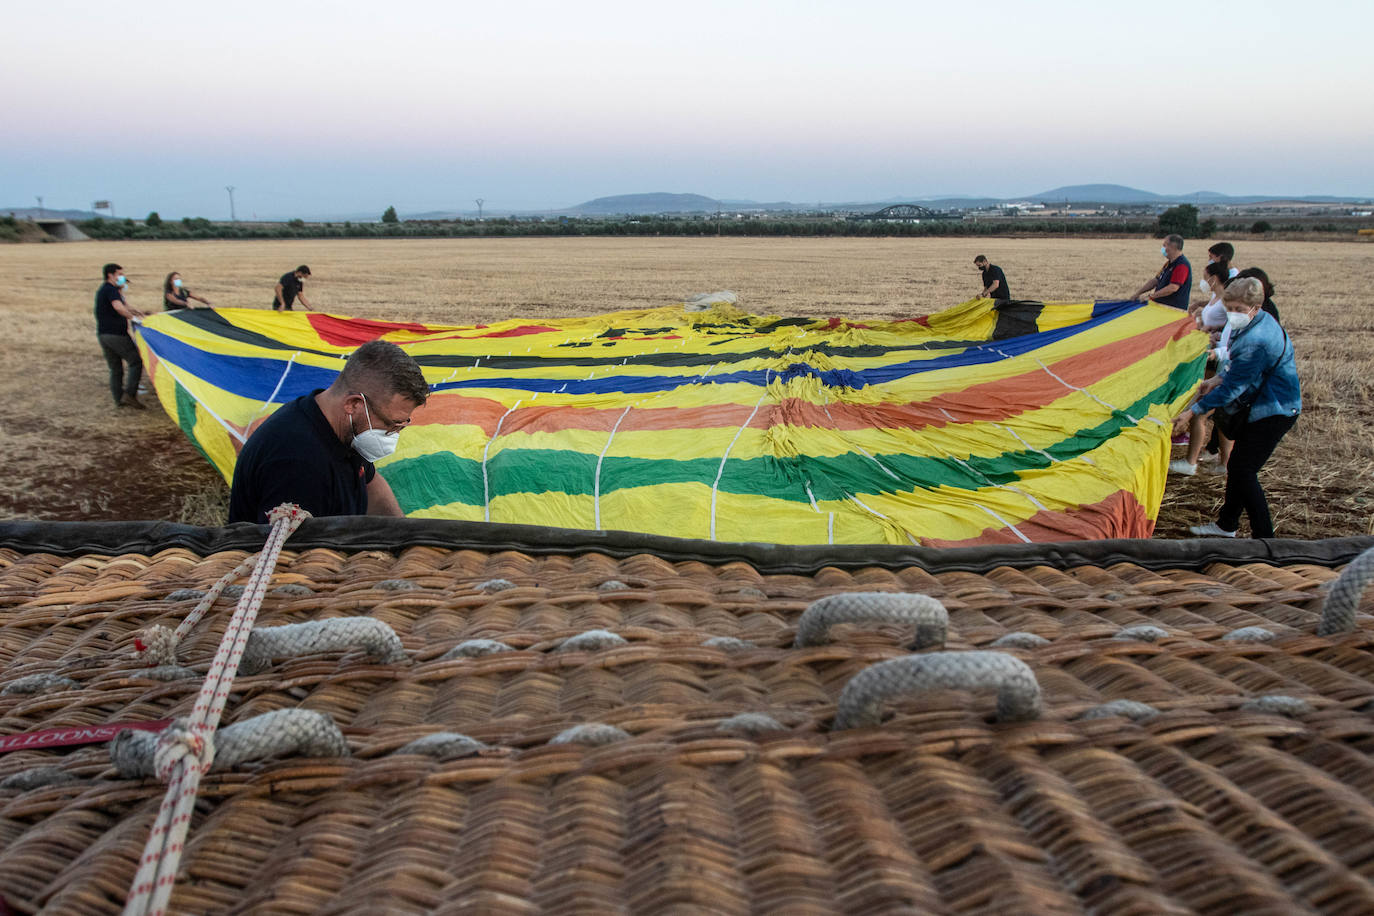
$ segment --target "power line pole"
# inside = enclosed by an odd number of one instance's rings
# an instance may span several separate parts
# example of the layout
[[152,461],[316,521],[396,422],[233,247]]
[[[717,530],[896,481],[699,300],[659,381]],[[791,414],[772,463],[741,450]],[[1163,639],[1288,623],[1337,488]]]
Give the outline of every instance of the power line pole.
[[481,198],[475,199],[477,205],[479,210],[478,221],[482,221],[483,215],[483,211],[482,209],[485,201]]
[[226,186],[226,191],[228,192],[231,211],[231,223],[237,223],[233,195],[235,190],[235,186]]
[[41,196],[35,196],[38,204],[38,215],[40,219],[45,217],[43,203],[44,198]]

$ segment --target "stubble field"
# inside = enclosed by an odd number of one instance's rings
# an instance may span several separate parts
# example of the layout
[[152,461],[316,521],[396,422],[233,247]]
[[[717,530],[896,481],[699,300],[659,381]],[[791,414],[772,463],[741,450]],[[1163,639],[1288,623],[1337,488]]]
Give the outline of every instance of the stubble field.
[[[1003,268],[1016,298],[1069,301],[1125,297],[1159,267],[1158,243],[1148,239],[706,239],[549,239],[88,243],[0,246],[5,359],[0,362],[0,517],[73,520],[160,519],[219,525],[227,502],[227,487],[161,410],[115,410],[108,394],[107,371],[94,335],[92,304],[103,262],[118,261],[131,278],[130,303],[146,310],[159,308],[163,276],[177,269],[189,287],[218,306],[266,308],[277,276],[303,262],[313,270],[306,294],[317,308],[343,315],[462,324],[518,317],[538,319],[671,304],[699,292],[735,290],[744,309],[763,314],[873,318],[914,317],[960,303],[980,290],[972,256],[983,252]],[[1262,474],[1279,536],[1309,538],[1374,533],[1374,246],[1368,243],[1239,241],[1236,267],[1264,267],[1277,285],[1275,297],[1297,348],[1305,412]],[[1171,478],[1155,536],[1186,537],[1186,526],[1213,519],[1223,491],[1222,477]],[[1189,242],[1186,252],[1196,264],[1205,262],[1205,243]]]

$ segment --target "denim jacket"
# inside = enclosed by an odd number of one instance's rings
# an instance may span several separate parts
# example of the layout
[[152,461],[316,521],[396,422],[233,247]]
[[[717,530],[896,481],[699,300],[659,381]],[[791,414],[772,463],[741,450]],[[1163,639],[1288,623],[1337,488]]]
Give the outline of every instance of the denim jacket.
[[1297,416],[1301,410],[1301,394],[1293,346],[1279,323],[1266,312],[1260,310],[1248,326],[1231,336],[1229,350],[1229,364],[1221,376],[1222,383],[1191,406],[1194,413],[1201,414],[1224,405],[1250,405],[1249,421],[1253,422],[1272,416]]

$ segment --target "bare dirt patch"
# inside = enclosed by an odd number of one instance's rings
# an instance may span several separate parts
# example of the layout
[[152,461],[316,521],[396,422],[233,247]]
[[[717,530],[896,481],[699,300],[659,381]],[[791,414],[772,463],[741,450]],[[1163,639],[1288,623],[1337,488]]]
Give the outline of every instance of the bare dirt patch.
[[[0,275],[6,276],[4,360],[0,362],[0,461],[0,517],[60,519],[168,519],[214,525],[223,519],[227,488],[162,411],[115,410],[110,401],[91,311],[101,263],[117,260],[134,280],[129,297],[140,307],[155,308],[165,273],[177,269],[195,291],[226,307],[266,307],[277,276],[303,262],[314,270],[306,293],[316,305],[338,314],[462,324],[516,317],[539,319],[672,304],[698,292],[732,288],[748,310],[765,314],[891,318],[928,314],[964,300],[980,288],[972,257],[983,252],[1003,268],[1017,297],[1066,301],[1125,297],[1158,267],[1157,242],[1147,239],[557,239],[107,243],[0,246]],[[1305,413],[1262,475],[1280,536],[1313,537],[1374,533],[1374,331],[1370,327],[1374,250],[1370,244],[1238,240],[1237,266],[1263,266],[1277,283],[1276,297],[1297,350],[1305,397]],[[1224,487],[1222,477],[1170,478],[1157,529],[1158,537],[1186,537],[1186,526],[1213,519]],[[1190,241],[1186,254],[1204,263],[1206,245]]]

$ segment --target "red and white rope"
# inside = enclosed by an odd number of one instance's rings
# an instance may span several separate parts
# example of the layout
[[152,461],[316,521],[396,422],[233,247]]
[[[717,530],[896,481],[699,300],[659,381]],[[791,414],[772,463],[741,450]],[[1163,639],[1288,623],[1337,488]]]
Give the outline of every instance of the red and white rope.
[[[208,771],[214,758],[213,737],[223,711],[239,662],[284,542],[310,514],[296,505],[284,504],[268,513],[272,528],[217,651],[188,721],[168,728],[160,737],[155,759],[158,777],[169,785],[145,848],[124,909],[125,916],[144,916],[164,913],[172,892],[201,776]],[[201,603],[207,608],[217,593],[214,588]],[[187,630],[195,623],[189,616],[182,626]]]
[[186,616],[172,633],[160,626],[153,626],[141,632],[135,640],[135,653],[152,665],[176,664],[176,648],[219,597],[226,587],[251,571],[262,554],[260,553],[248,557],[232,570],[224,575],[211,586],[192,611]]

